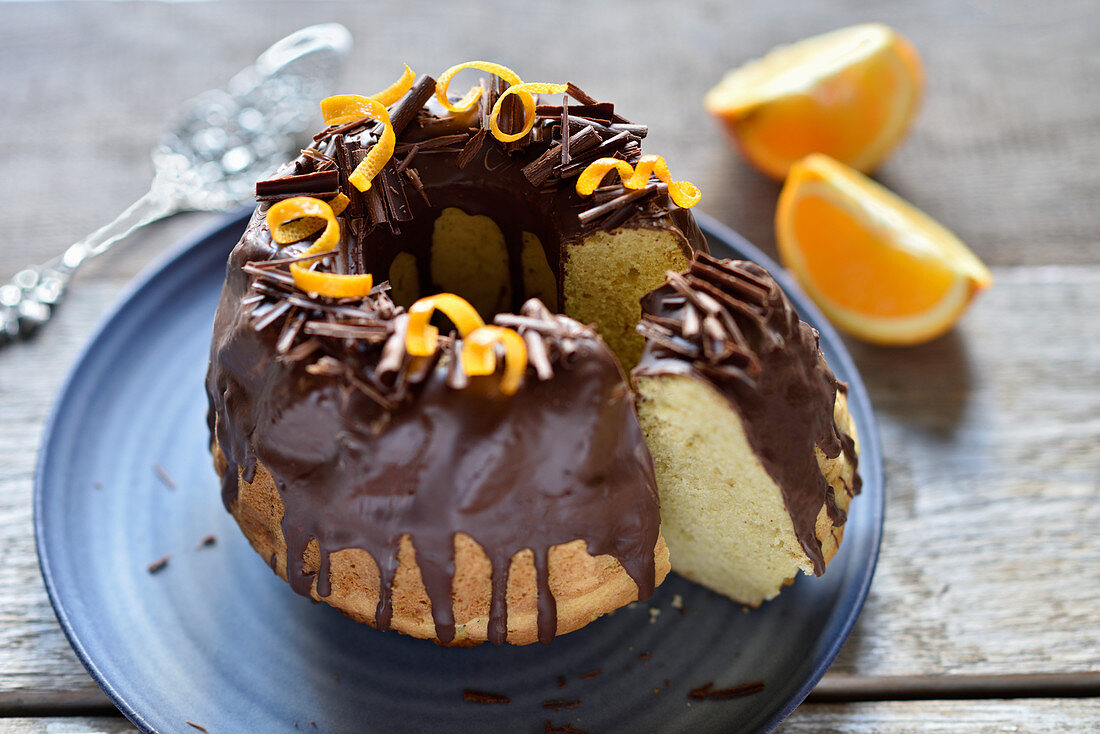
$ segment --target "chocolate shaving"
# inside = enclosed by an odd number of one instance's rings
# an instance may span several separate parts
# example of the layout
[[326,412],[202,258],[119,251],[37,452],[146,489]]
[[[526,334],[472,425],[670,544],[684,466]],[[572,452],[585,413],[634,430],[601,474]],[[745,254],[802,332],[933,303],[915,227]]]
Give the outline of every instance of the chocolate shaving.
[[336,162],[332,157],[322,152],[311,146],[301,150],[301,155],[313,162],[314,166],[317,171],[326,170],[330,168],[335,168]]
[[421,146],[417,143],[412,145],[411,149],[407,153],[400,163],[399,162],[395,170],[399,173],[403,172],[411,163],[412,160],[419,151]]
[[282,330],[276,342],[275,350],[278,355],[285,355],[290,349],[300,332],[302,326],[307,318],[307,314],[303,311],[300,311],[292,317],[288,318],[285,322]]
[[425,152],[440,148],[454,147],[460,144],[465,144],[471,136],[466,132],[455,134],[443,135],[414,143],[400,143],[395,148],[395,154],[402,154],[412,150],[414,147],[419,149],[420,151]]
[[335,169],[297,175],[283,176],[255,182],[255,196],[259,201],[279,199],[295,196],[310,196],[319,197],[337,194],[340,185],[339,174]]
[[159,464],[154,464],[154,470],[159,479],[170,489],[176,489],[176,483],[168,473],[166,469],[158,463]]
[[[614,114],[614,103],[604,102],[602,103],[574,105],[568,107],[569,115],[600,122],[610,127]],[[563,108],[567,105],[564,101],[562,105],[537,105],[535,113],[537,117],[546,118],[561,118],[563,114]]]
[[461,169],[465,168],[476,156],[480,152],[483,143],[488,133],[487,129],[482,129],[469,138],[456,160],[457,167]]
[[645,138],[648,133],[648,126],[640,124],[633,124],[621,122],[614,122],[609,125],[610,129],[617,131],[625,131],[638,138]]
[[373,186],[365,192],[363,197],[366,207],[368,216],[373,225],[389,224],[391,229],[395,234],[399,233],[399,229],[389,219],[383,199],[378,186]]
[[284,300],[272,304],[271,307],[265,310],[262,316],[257,317],[258,308],[253,311],[253,317],[252,326],[254,330],[258,332],[263,330],[280,319],[284,315],[292,308],[292,304],[288,301]]
[[[349,198],[349,202],[344,213],[346,217],[356,218],[363,216],[363,208],[362,197],[354,186],[348,180],[348,176],[355,168],[365,155],[365,152],[361,151],[359,143],[355,142],[349,145],[343,135],[336,135],[333,139],[334,153],[340,180],[340,191],[345,193]],[[361,155],[353,155],[357,152]]]
[[412,214],[409,208],[401,177],[396,170],[396,164],[391,160],[383,168],[379,174],[379,182],[387,207],[391,221],[403,222],[412,220]]
[[312,364],[306,366],[305,371],[312,375],[333,377],[345,374],[345,366],[341,361],[325,354]]
[[561,164],[566,165],[571,161],[570,146],[570,128],[569,107],[566,99],[563,99],[563,103],[560,109],[561,125],[562,134],[561,137]]
[[322,252],[306,255],[306,254],[290,257],[259,261],[250,261],[246,266],[256,270],[263,270],[275,268],[279,268],[286,265],[322,259],[329,256],[336,254],[336,250],[327,250]]
[[464,701],[481,704],[508,704],[512,701],[508,696],[486,692],[469,689],[464,689],[463,694]]
[[553,143],[549,149],[532,162],[523,167],[522,172],[529,182],[536,187],[542,186],[550,177],[555,168],[559,165],[563,155],[561,143]]
[[578,217],[582,225],[586,226],[602,217],[627,207],[632,203],[644,198],[667,193],[668,185],[663,183],[651,183],[640,189],[630,190],[625,194],[580,213]]
[[396,136],[400,136],[406,128],[417,116],[426,103],[434,94],[436,86],[436,81],[432,76],[422,75],[405,96],[393,105],[390,114],[391,126]]
[[291,363],[301,361],[315,352],[321,347],[321,342],[316,339],[310,339],[301,343],[289,350],[286,354],[281,357],[282,361]]
[[413,168],[407,168],[404,172],[427,206],[431,206],[425,189],[417,171]]
[[212,534],[208,534],[201,539],[199,543],[196,547],[196,549],[200,549],[205,547],[209,547],[215,545],[217,541],[216,535]]
[[545,730],[546,734],[589,734],[587,731],[576,728],[569,724],[565,724],[560,727],[555,726],[548,720],[543,723],[545,723]]
[[542,702],[542,707],[558,711],[565,709],[575,708],[581,705],[581,700],[548,700]]
[[765,689],[765,684],[761,681],[728,688],[714,689],[712,682],[688,692],[687,697],[694,700],[728,700],[760,692]]
[[589,95],[572,82],[567,82],[566,85],[567,88],[566,93],[572,98],[583,105],[595,105],[599,104],[597,100]]
[[386,337],[386,329],[385,325],[373,326],[368,326],[334,323],[323,321],[310,321],[305,323],[303,330],[306,334],[313,336],[325,336],[337,338],[363,340],[375,342],[380,342]]

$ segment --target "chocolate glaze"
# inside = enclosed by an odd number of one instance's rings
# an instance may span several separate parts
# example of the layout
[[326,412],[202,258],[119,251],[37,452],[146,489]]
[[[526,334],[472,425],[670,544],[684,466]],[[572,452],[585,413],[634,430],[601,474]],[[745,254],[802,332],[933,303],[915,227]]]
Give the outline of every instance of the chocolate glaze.
[[[401,535],[409,534],[431,603],[439,640],[449,642],[455,634],[450,602],[455,533],[466,532],[483,547],[493,566],[490,640],[503,643],[506,632],[505,595],[509,560],[525,547],[534,550],[539,588],[539,637],[545,643],[555,635],[556,613],[546,574],[548,548],[583,537],[591,555],[611,554],[637,583],[641,599],[651,595],[654,583],[654,552],[659,527],[657,498],[651,462],[636,420],[632,396],[614,357],[593,332],[573,322],[566,338],[546,337],[553,378],[540,381],[532,368],[519,392],[510,398],[497,393],[498,377],[471,378],[464,390],[447,386],[454,345],[446,341],[423,381],[406,387],[406,398],[393,410],[387,410],[337,376],[313,375],[301,363],[280,361],[273,356],[278,329],[255,330],[241,300],[250,292],[250,280],[241,269],[247,262],[268,259],[279,253],[261,219],[256,218],[231,256],[227,280],[218,311],[207,385],[219,443],[230,465],[223,477],[223,498],[228,508],[236,498],[238,473],[249,482],[259,460],[272,473],[283,501],[288,581],[296,591],[308,596],[315,575],[304,573],[303,553],[311,540],[317,539],[321,558],[316,593],[329,595],[329,554],[346,547],[368,550],[380,567],[383,591],[377,610],[377,627],[387,628],[391,615],[390,592]],[[358,345],[342,356],[361,375],[375,370],[383,352],[381,345]]]
[[821,545],[815,533],[816,518],[823,505],[835,526],[846,522],[846,513],[837,505],[834,492],[822,474],[815,455],[815,445],[832,459],[843,452],[853,466],[853,486],[841,489],[854,495],[860,488],[854,440],[836,425],[833,413],[837,390],[846,391],[846,385],[837,381],[820,352],[818,332],[800,319],[786,296],[768,272],[753,262],[716,259],[699,253],[685,275],[670,275],[667,283],[642,299],[643,321],[639,328],[648,342],[634,376],[689,375],[706,381],[720,391],[740,415],[749,443],[781,491],[800,543],[818,576],[826,570]]
[[[651,460],[635,416],[633,398],[617,361],[594,332],[539,308],[523,307],[523,313],[546,328],[517,327],[540,360],[530,363],[524,386],[511,398],[495,392],[499,377],[476,377],[457,390],[452,341],[443,338],[434,362],[401,355],[397,378],[381,342],[328,339],[308,345],[284,322],[257,325],[255,282],[244,266],[295,254],[273,243],[261,213],[273,199],[298,194],[290,181],[264,187],[264,200],[230,259],[215,323],[207,381],[211,428],[228,462],[221,493],[228,509],[236,499],[238,477],[251,482],[259,461],[271,472],[283,501],[288,581],[298,593],[330,594],[329,554],[344,548],[366,549],[378,563],[382,581],[375,626],[388,628],[392,612],[390,594],[401,536],[410,535],[432,608],[438,640],[447,643],[455,637],[451,605],[455,533],[466,532],[485,549],[493,568],[489,640],[504,643],[507,629],[506,590],[510,557],[524,549],[533,550],[537,576],[539,640],[546,643],[555,635],[556,609],[548,584],[548,550],[581,537],[591,553],[615,556],[647,599],[654,587],[654,550],[659,530],[658,502]],[[575,172],[559,169],[534,187],[522,169],[562,145],[561,118],[541,120],[524,142],[503,144],[484,131],[499,84],[484,93],[480,111],[451,117],[425,101],[435,82],[424,77],[390,110],[399,144],[391,162],[364,194],[347,185],[347,175],[380,133],[378,125],[352,123],[317,134],[314,145],[279,173],[303,182],[312,173],[336,170],[341,192],[352,199],[340,221],[344,235],[335,264],[337,272],[370,272],[383,282],[396,255],[404,250],[417,258],[421,294],[437,291],[430,281],[430,245],[434,219],[445,206],[491,217],[501,228],[509,253],[514,310],[523,302],[522,232],[538,236],[562,293],[563,245],[594,230],[618,227],[659,228],[676,234],[686,255],[707,245],[690,212],[676,208],[662,188],[582,223],[578,216],[598,203],[575,193]],[[603,142],[586,153],[637,159],[642,125],[625,134],[594,120],[590,124]],[[321,559],[318,574],[304,574],[303,552],[316,539]],[[274,356],[294,341],[313,364]],[[399,318],[389,318],[385,342],[400,342]],[[578,141],[580,117],[566,117],[565,131]],[[384,294],[362,306],[390,313]],[[627,193],[621,186],[608,185],[601,202]],[[317,310],[310,318],[333,319],[332,311]],[[562,156],[576,168],[586,158]]]

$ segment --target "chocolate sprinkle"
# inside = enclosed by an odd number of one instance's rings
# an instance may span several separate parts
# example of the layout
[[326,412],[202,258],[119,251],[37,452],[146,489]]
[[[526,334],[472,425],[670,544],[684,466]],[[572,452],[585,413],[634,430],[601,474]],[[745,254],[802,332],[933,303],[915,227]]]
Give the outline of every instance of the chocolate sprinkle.
[[154,465],[154,470],[159,479],[170,489],[176,489],[176,483],[168,473],[166,469],[158,463]]
[[465,701],[480,704],[508,704],[512,701],[508,696],[469,689],[463,690],[463,697]]
[[693,689],[687,694],[688,698],[695,700],[729,700],[760,692],[765,689],[765,684],[761,681],[732,687],[717,689],[713,689],[713,682],[709,682],[701,687]]
[[568,709],[575,708],[581,705],[581,700],[548,700],[542,702],[542,708],[552,709],[556,711],[564,709]]
[[557,727],[547,720],[545,723],[545,730],[546,734],[589,734],[587,731],[576,728],[571,725],[567,724]]
[[170,560],[170,554],[167,554],[150,563],[147,568],[148,573],[155,574],[164,569],[168,564]]

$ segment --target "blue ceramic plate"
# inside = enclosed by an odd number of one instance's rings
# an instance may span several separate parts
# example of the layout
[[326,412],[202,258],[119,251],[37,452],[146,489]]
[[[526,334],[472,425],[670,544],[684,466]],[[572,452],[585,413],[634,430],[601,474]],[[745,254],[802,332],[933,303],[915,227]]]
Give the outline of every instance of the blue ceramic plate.
[[[46,428],[36,476],[35,524],[42,573],[60,624],[92,677],[130,720],[145,732],[192,732],[188,719],[214,732],[386,732],[413,731],[546,732],[546,723],[593,732],[769,731],[794,709],[826,671],[852,628],[872,580],[883,520],[882,460],[878,436],[863,383],[836,333],[775,264],[733,232],[706,217],[699,217],[716,255],[753,259],[770,270],[791,295],[803,317],[819,329],[828,363],[850,386],[850,406],[862,440],[863,494],[854,501],[841,551],[822,578],[800,578],[775,600],[752,612],[672,575],[650,600],[618,611],[546,646],[453,649],[356,624],[332,609],[295,595],[252,550],[223,506],[208,451],[204,381],[210,331],[228,254],[247,221],[239,214],[184,245],[140,280],[102,325],[70,373]],[[727,701],[691,701],[687,693],[708,683],[723,687],[764,681],[763,692]],[[464,701],[465,689],[509,696],[510,703],[489,705]],[[150,563],[169,554],[171,560],[158,573],[149,573]],[[571,708],[546,707],[552,701],[580,702]],[[198,547],[212,533],[217,543]]]

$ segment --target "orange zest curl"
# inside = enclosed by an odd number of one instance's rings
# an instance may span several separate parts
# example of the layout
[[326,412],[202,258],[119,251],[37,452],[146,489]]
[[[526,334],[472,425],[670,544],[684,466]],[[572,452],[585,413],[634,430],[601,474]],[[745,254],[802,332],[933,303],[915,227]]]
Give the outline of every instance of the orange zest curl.
[[493,375],[497,369],[496,345],[500,344],[504,351],[504,370],[500,386],[501,392],[506,395],[513,395],[522,383],[527,365],[527,351],[525,341],[515,330],[493,325],[485,325],[480,315],[467,301],[452,293],[443,293],[419,299],[408,310],[409,318],[405,339],[406,350],[411,356],[425,357],[434,354],[438,344],[438,329],[429,323],[436,310],[443,312],[454,324],[463,340],[462,350],[459,356],[461,369],[469,376]]
[[[502,93],[494,105],[490,115],[490,125],[493,136],[501,142],[510,142],[521,139],[529,133],[535,122],[536,103],[533,94],[561,94],[566,93],[568,88],[566,84],[542,83],[519,83],[511,86]],[[522,101],[524,113],[524,126],[518,133],[505,133],[499,128],[497,120],[504,101],[511,94],[517,94]]]
[[[276,203],[270,207],[266,215],[266,221],[274,241],[279,244],[290,244],[299,241],[318,229],[316,220],[322,220],[324,228],[322,234],[303,254],[308,256],[334,250],[340,239],[340,230],[333,207],[321,200],[311,197],[294,197]],[[372,275],[352,275],[322,272],[308,269],[304,263],[292,263],[289,267],[295,283],[301,290],[332,298],[363,297],[369,294],[373,286]],[[301,234],[310,227],[314,227],[308,233]]]
[[504,370],[500,385],[500,391],[506,395],[513,395],[522,383],[527,364],[527,349],[523,338],[513,329],[492,325],[487,325],[475,329],[464,339],[461,358],[464,371],[470,376],[491,375],[496,371],[497,364],[495,345],[499,343],[504,347]]
[[406,64],[405,69],[402,75],[394,84],[382,91],[369,96],[387,107],[401,98],[411,88],[415,78],[415,72]]
[[443,293],[419,299],[409,309],[409,319],[406,335],[406,349],[412,356],[431,356],[436,349],[438,338],[438,329],[428,323],[436,310],[442,311],[456,326],[460,334],[464,338],[477,329],[484,326],[484,322],[474,307],[461,297],[451,293]]
[[[322,100],[321,109],[325,125],[339,125],[367,118],[383,123],[382,136],[378,143],[372,146],[366,157],[348,177],[348,181],[363,193],[370,189],[372,180],[392,157],[396,143],[396,138],[385,104],[375,98],[358,95],[335,95]],[[386,94],[391,90],[387,90],[379,94]]]
[[447,92],[450,82],[457,73],[466,69],[477,69],[498,76],[510,85],[518,85],[523,83],[519,76],[509,68],[493,62],[481,61],[470,61],[450,67],[437,80],[435,95],[439,103],[449,111],[455,113],[468,111],[475,105],[480,97],[482,90],[480,86],[475,86],[460,100],[456,103],[452,103],[447,97]]
[[682,208],[690,208],[696,205],[701,198],[701,192],[693,183],[686,181],[672,181],[668,166],[663,157],[656,155],[642,155],[635,166],[617,158],[601,158],[590,164],[578,178],[575,191],[582,196],[591,195],[607,173],[613,170],[617,171],[624,187],[630,189],[640,189],[646,185],[652,174],[669,186],[669,194],[675,204]]

